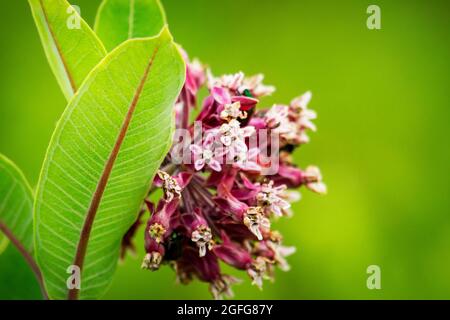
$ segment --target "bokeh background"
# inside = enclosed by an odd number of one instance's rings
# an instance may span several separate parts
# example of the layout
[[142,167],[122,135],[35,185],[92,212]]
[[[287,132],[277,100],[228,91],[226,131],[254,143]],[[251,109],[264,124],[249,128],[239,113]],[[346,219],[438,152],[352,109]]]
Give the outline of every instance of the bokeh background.
[[[263,292],[251,286],[243,273],[244,283],[235,287],[235,298],[250,299],[437,299],[450,298],[450,258],[449,135],[450,7],[448,1],[392,1],[244,0],[211,1],[203,0],[163,0],[172,32],[177,40],[191,55],[209,64],[215,74],[243,71],[250,74],[264,72],[268,83],[276,85],[277,92],[262,103],[286,102],[307,90],[314,91],[311,107],[319,113],[318,132],[311,135],[313,141],[296,152],[296,161],[302,166],[315,163],[320,166],[329,189],[328,196],[320,197],[303,190],[303,200],[296,204],[294,217],[278,221],[276,227],[283,232],[286,244],[297,246],[298,252],[288,260],[293,268],[288,273],[277,272],[275,283],[266,283]],[[35,185],[51,133],[66,104],[46,60],[26,0],[0,1],[0,151],[12,159],[23,169],[31,184]],[[141,271],[140,265],[143,252],[140,240],[138,258],[129,257],[119,268],[105,299],[210,299],[206,284],[196,282],[188,286],[176,285],[173,271],[166,267],[155,273]],[[15,271],[26,268],[11,245],[0,259],[0,298],[34,298],[38,292],[33,277]],[[381,266],[382,290],[366,289],[367,267],[373,264]],[[381,7],[382,30],[368,30],[366,9],[372,3]],[[100,0],[73,0],[81,9],[82,16],[92,25]]]

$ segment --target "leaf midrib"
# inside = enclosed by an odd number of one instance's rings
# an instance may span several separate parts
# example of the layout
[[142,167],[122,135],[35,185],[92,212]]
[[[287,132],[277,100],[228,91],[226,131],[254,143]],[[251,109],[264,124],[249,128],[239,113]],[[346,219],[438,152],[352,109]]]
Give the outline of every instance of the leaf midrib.
[[[86,254],[88,242],[95,218],[97,212],[105,190],[108,181],[119,152],[126,135],[133,115],[148,77],[160,44],[157,44],[147,64],[146,68],[137,88],[124,120],[113,148],[103,170],[102,174],[98,183],[92,199],[90,203],[86,218],[81,233],[77,248],[74,264],[80,268],[80,272],[82,272],[84,261]],[[68,300],[74,300],[78,299],[79,291],[81,291],[75,288],[68,291]]]
[[46,11],[45,7],[42,0],[39,0],[46,24],[48,29],[56,48],[65,72],[69,81],[72,90],[74,95],[77,91],[77,87],[70,71],[69,70],[67,63],[65,60],[65,58],[62,53],[62,50],[54,32],[49,21],[47,12]]
[[48,296],[44,286],[42,274],[39,267],[33,257],[32,253],[27,250],[24,246],[19,239],[17,239],[11,230],[0,219],[0,230],[6,237],[17,249],[25,259],[35,275],[38,282],[44,299],[48,300]]

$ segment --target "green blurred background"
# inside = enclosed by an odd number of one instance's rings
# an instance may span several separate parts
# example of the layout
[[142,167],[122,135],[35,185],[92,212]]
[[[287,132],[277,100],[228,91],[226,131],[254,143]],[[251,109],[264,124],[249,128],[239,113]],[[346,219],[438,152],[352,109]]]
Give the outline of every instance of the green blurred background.
[[[266,283],[263,292],[251,286],[243,273],[244,283],[235,287],[235,297],[243,299],[411,299],[450,298],[450,258],[449,135],[450,7],[448,1],[396,1],[240,0],[215,1],[199,0],[163,0],[172,32],[177,40],[191,55],[209,64],[215,74],[243,71],[249,74],[263,72],[267,83],[277,85],[277,92],[262,103],[286,102],[307,90],[313,90],[312,108],[319,112],[318,132],[311,135],[312,141],[296,153],[296,159],[301,166],[315,164],[320,165],[330,193],[323,198],[303,190],[303,200],[296,204],[294,217],[278,221],[276,227],[284,233],[286,244],[295,245],[299,251],[289,259],[292,270],[286,273],[277,272],[275,283]],[[24,171],[32,185],[36,184],[46,147],[57,120],[65,107],[65,101],[47,63],[26,0],[0,1],[0,151],[15,161]],[[143,251],[139,242],[139,257],[127,259],[119,268],[106,299],[210,299],[206,284],[196,282],[188,286],[176,285],[173,271],[166,267],[155,273],[141,271],[140,266]],[[30,275],[15,277],[15,271],[24,266],[10,246],[0,258],[0,298],[21,298],[16,287],[29,287],[28,297],[33,297],[37,289]],[[381,7],[382,30],[368,30],[366,9],[372,3]],[[373,264],[381,266],[382,290],[368,290],[366,268]],[[81,9],[82,16],[92,25],[100,0],[73,0]]]

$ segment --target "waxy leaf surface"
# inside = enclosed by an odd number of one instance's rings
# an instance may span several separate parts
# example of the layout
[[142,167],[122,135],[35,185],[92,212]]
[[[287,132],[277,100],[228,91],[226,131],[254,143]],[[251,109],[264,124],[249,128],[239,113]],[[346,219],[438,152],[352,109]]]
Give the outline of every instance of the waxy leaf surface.
[[[172,142],[174,115],[173,107],[183,85],[185,77],[185,64],[167,28],[154,38],[128,40],[110,53],[90,74],[65,111],[55,130],[45,159],[35,200],[36,252],[38,262],[41,267],[49,296],[54,299],[76,298],[93,299],[100,297],[108,287],[116,267],[122,237],[135,220],[142,203],[150,188],[153,177],[169,149]],[[67,268],[73,264],[81,268],[81,290],[68,290],[66,283],[68,277]]]
[[159,0],[104,0],[99,8],[94,29],[97,34],[104,44],[107,50],[109,51],[128,39],[154,36],[158,34],[166,23],[165,13]]
[[88,74],[106,55],[106,51],[103,45],[96,35],[86,22],[80,16],[76,8],[71,6],[66,0],[29,0],[34,19],[49,63],[64,94],[67,100],[70,100],[79,89]]
[[32,192],[23,174],[20,170],[11,160],[0,154],[0,254],[0,299],[42,299],[43,296],[39,289],[39,283],[40,277],[36,278],[37,274],[32,274],[38,270],[32,255],[33,247]]
[[33,248],[33,220],[32,213],[33,201],[32,192],[30,187],[24,176],[14,163],[0,153],[0,246],[5,246],[5,242],[12,237],[27,251],[31,253]]

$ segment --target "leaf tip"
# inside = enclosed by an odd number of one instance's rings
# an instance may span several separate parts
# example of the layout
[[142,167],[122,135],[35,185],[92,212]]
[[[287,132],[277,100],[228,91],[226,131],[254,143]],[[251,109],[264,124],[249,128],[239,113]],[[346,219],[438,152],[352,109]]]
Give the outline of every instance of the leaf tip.
[[160,32],[157,37],[158,38],[165,40],[167,40],[171,42],[173,41],[173,37],[171,33],[167,24],[165,24],[162,28]]

